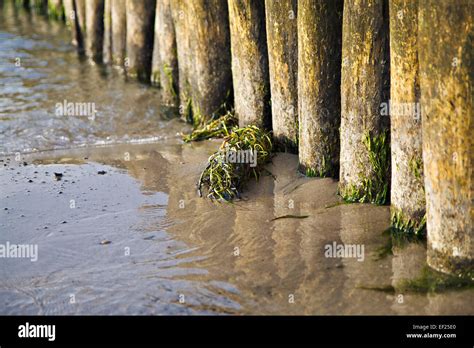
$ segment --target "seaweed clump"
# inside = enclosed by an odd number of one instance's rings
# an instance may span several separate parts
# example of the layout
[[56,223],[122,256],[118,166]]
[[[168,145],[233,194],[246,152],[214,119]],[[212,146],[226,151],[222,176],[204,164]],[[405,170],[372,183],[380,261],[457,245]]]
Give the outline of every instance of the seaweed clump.
[[261,171],[264,165],[271,159],[272,145],[271,137],[270,133],[255,126],[249,126],[241,128],[235,128],[225,137],[223,142],[218,151],[209,157],[207,165],[200,177],[198,184],[198,193],[202,197],[202,186],[207,187],[208,191],[207,198],[230,201],[236,198],[240,198],[240,194],[245,184],[253,177],[258,180]]
[[210,120],[206,122],[201,126],[196,127],[191,133],[183,136],[183,140],[186,142],[197,141],[213,138],[222,138],[230,135],[232,128],[237,127],[238,121],[233,112],[229,111],[225,115],[218,117],[220,118]]

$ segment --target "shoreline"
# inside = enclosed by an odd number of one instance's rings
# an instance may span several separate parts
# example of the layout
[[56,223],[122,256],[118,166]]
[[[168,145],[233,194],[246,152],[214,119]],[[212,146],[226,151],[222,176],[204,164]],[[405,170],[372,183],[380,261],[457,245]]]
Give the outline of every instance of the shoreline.
[[[382,233],[390,224],[389,207],[364,204],[339,204],[336,182],[331,179],[306,178],[296,173],[297,155],[278,153],[267,167],[273,176],[262,176],[258,183],[252,181],[244,192],[243,199],[232,204],[212,202],[197,195],[195,183],[207,158],[219,144],[219,140],[187,144],[128,144],[40,153],[25,157],[19,165],[4,167],[0,174],[4,186],[9,188],[1,202],[9,211],[2,210],[2,230],[7,232],[1,239],[39,244],[38,266],[22,270],[22,263],[4,262],[0,299],[4,314],[284,314],[470,314],[470,290],[428,294],[404,293],[405,305],[395,306],[399,294],[373,290],[391,284],[396,279],[415,277],[422,266],[426,251],[424,246],[413,245],[375,262],[374,255],[387,241]],[[360,262],[355,258],[326,258],[324,246],[334,242],[340,245],[365,245],[365,262]],[[64,173],[60,181],[53,180],[53,172]],[[70,294],[75,294],[75,304],[68,304]],[[69,208],[71,199],[75,199],[76,209]],[[131,155],[127,162],[123,156],[126,151]],[[113,295],[103,284],[113,287]]]

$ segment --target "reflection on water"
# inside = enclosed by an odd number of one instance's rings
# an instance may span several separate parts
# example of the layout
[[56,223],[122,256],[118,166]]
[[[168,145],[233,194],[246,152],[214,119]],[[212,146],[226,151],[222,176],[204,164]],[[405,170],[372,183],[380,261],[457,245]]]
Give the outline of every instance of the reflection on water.
[[[171,112],[160,107],[159,100],[159,91],[125,79],[118,71],[88,64],[84,61],[79,61],[74,47],[69,44],[70,35],[64,26],[54,21],[46,21],[40,16],[34,14],[26,15],[23,10],[15,11],[8,0],[0,12],[0,105],[0,154],[73,147],[94,144],[106,144],[119,142],[152,141],[175,136],[184,126],[178,122],[165,122]],[[72,103],[94,103],[98,113],[93,121],[85,116],[64,116],[56,114],[56,105],[65,101]]]
[[[219,145],[216,141],[182,145],[174,136],[183,125],[161,115],[157,90],[125,81],[120,74],[79,62],[63,28],[34,16],[26,17],[9,8],[0,14],[0,118],[2,153],[67,148],[62,150],[26,154],[17,162],[13,156],[0,157],[0,243],[37,244],[39,249],[38,262],[19,259],[0,259],[0,314],[421,314],[474,314],[472,291],[450,291],[439,294],[402,294],[362,289],[394,285],[400,280],[417,276],[425,261],[425,247],[421,244],[393,250],[393,254],[377,261],[374,256],[387,239],[382,233],[389,225],[389,208],[369,205],[337,205],[337,183],[329,179],[308,179],[296,174],[297,156],[280,153],[267,168],[272,175],[263,176],[258,183],[250,183],[242,200],[231,204],[218,204],[197,196],[195,183],[207,158]],[[96,102],[100,114],[94,122],[78,117],[56,117],[53,113],[55,103],[63,100]],[[365,245],[364,262],[352,258],[325,258],[325,245],[334,243]],[[145,144],[131,144],[130,139],[158,139],[171,135],[171,140]],[[105,147],[77,147],[110,141],[116,145]],[[20,56],[24,64],[19,70],[11,65]],[[274,219],[285,215],[303,216],[307,218]],[[62,181],[54,181],[54,172],[63,173]]]
[[[216,141],[197,144],[176,144],[120,145],[32,154],[26,157],[27,167],[11,159],[0,173],[0,180],[6,189],[0,204],[9,210],[0,210],[1,243],[36,243],[39,247],[39,260],[34,264],[26,260],[1,260],[0,313],[95,314],[455,314],[473,314],[473,292],[469,290],[432,294],[396,293],[367,290],[362,287],[384,287],[396,284],[403,279],[416,277],[423,266],[426,252],[422,243],[392,250],[393,254],[377,261],[377,250],[388,241],[382,232],[388,227],[389,208],[369,205],[337,205],[336,183],[329,179],[308,179],[296,175],[297,156],[279,153],[268,168],[274,176],[263,176],[258,183],[250,183],[243,200],[232,204],[217,204],[197,196],[195,182],[209,153],[218,146]],[[327,258],[324,246],[333,242],[365,245],[364,261],[353,258]],[[273,219],[284,215],[308,216],[303,219]],[[61,181],[53,181],[52,172],[65,173]],[[76,304],[69,304],[70,294],[75,296]],[[75,201],[76,209],[70,209],[71,198]],[[129,153],[129,159],[122,158],[125,152]],[[100,245],[103,240],[111,241],[106,245]],[[106,175],[96,174],[105,169]]]

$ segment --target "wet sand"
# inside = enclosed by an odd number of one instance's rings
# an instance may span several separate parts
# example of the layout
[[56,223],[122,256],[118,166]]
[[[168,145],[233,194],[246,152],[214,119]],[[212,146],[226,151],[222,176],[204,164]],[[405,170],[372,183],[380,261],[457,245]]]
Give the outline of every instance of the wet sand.
[[[218,148],[220,140],[182,145],[177,134],[190,129],[161,104],[159,90],[128,81],[119,72],[80,60],[70,43],[70,35],[64,25],[6,6],[0,12],[0,174],[0,243],[38,245],[38,260],[0,257],[0,314],[371,314],[474,314],[474,291],[468,290],[429,294],[387,292],[361,289],[365,287],[388,288],[407,278],[416,278],[426,261],[424,244],[413,244],[377,261],[375,257],[388,238],[383,232],[389,225],[389,207],[338,204],[337,183],[330,179],[304,178],[296,173],[297,156],[279,153],[267,167],[270,173],[249,184],[240,202],[220,204],[198,196],[195,185],[209,155]],[[99,112],[95,119],[57,115],[55,106],[63,101],[94,104]],[[325,257],[325,247],[332,244],[364,246],[364,259]],[[55,180],[55,172],[63,175],[60,181]]]
[[[444,292],[439,294],[403,294],[403,302],[399,304],[400,294],[361,289],[361,287],[382,287],[394,284],[401,279],[417,277],[424,263],[426,250],[422,244],[412,244],[380,260],[376,259],[377,251],[388,241],[383,232],[389,225],[389,208],[364,204],[338,205],[337,183],[330,179],[304,178],[296,173],[297,156],[279,153],[267,168],[272,175],[264,175],[259,182],[251,182],[240,201],[233,204],[213,202],[197,195],[195,184],[208,156],[218,147],[219,140],[187,144],[171,141],[158,144],[133,145],[129,144],[38,153],[25,156],[18,162],[12,157],[2,157],[0,176],[2,189],[0,243],[38,244],[38,262],[25,259],[2,259],[0,265],[0,314],[335,314],[473,314],[473,292],[469,290]],[[353,258],[329,258],[325,256],[325,244],[364,244],[364,261]],[[63,174],[60,181],[55,180],[54,172]],[[274,219],[287,215],[306,217]]]

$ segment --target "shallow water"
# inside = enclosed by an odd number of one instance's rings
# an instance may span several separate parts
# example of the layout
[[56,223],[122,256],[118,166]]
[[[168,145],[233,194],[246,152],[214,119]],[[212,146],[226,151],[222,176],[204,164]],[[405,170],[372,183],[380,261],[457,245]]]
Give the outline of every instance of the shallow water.
[[[26,16],[23,11],[16,11],[5,1],[4,9],[0,13],[0,117],[1,140],[0,154],[56,149],[97,144],[110,144],[120,142],[136,142],[155,141],[174,137],[185,127],[177,122],[165,122],[170,116],[170,111],[160,106],[159,90],[129,81],[118,71],[89,64],[85,61],[79,61],[74,47],[69,44],[70,35],[60,23],[53,21],[45,21],[41,16],[35,15]],[[83,116],[65,116],[58,111],[57,104],[72,103],[87,103],[90,108],[94,105],[97,113]]]
[[[412,244],[380,260],[375,257],[388,240],[382,233],[389,226],[389,208],[366,205],[338,205],[337,183],[329,179],[308,179],[296,174],[297,156],[279,153],[268,167],[270,173],[248,187],[242,200],[232,204],[218,204],[197,196],[195,184],[208,156],[219,146],[219,140],[183,145],[176,134],[187,127],[169,115],[159,102],[159,90],[127,81],[119,73],[81,62],[68,42],[68,32],[59,25],[15,12],[10,8],[0,13],[0,105],[1,153],[0,244],[38,244],[38,260],[0,258],[0,314],[474,314],[474,293],[468,290],[433,294],[395,293],[362,289],[373,286],[382,288],[418,275],[424,265],[425,249],[423,244]],[[95,102],[99,112],[94,122],[86,118],[55,116],[54,106],[63,100]],[[325,258],[325,246],[334,243],[364,245],[364,258]],[[16,56],[22,56],[22,67],[14,67]],[[54,180],[54,171],[63,174],[61,181]],[[273,220],[286,215],[302,217]]]

